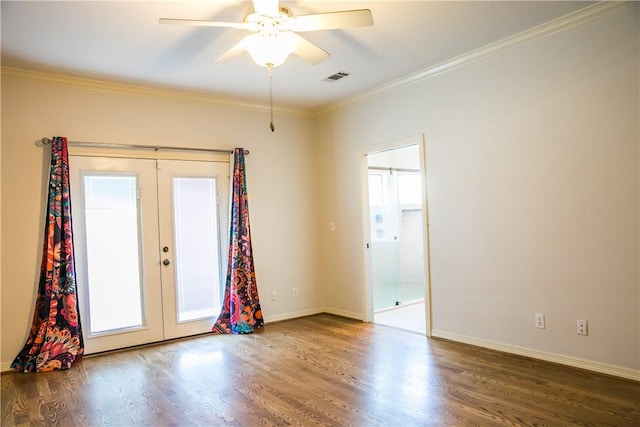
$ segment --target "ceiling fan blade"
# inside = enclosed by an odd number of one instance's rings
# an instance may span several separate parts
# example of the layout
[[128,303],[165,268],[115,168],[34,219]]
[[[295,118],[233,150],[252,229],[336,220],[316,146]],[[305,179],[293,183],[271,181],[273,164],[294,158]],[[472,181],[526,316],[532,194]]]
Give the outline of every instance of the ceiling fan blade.
[[184,19],[164,18],[160,18],[159,21],[160,24],[166,24],[185,25],[198,26],[221,27],[241,29],[252,30],[253,26],[249,23],[233,22],[223,22],[200,20]]
[[265,16],[271,17],[275,17],[279,12],[279,0],[253,0],[253,4],[255,13]]
[[235,58],[241,54],[246,50],[244,46],[244,39],[238,43],[219,57],[213,62],[217,63],[228,62]]
[[295,42],[295,46],[294,53],[306,61],[314,65],[316,65],[330,57],[329,53],[299,35],[295,33],[291,32],[292,38]]
[[291,30],[299,32],[336,29],[356,27],[369,26],[373,25],[373,19],[370,9],[359,9],[353,10],[313,14],[293,17],[290,19],[291,23]]

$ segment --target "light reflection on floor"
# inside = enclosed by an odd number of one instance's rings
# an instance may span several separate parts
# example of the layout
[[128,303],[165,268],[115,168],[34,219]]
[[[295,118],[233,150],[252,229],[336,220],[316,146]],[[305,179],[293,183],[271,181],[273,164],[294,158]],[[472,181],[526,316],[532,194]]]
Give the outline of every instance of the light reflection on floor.
[[374,323],[394,327],[415,332],[422,334],[426,334],[425,315],[425,306],[424,301],[411,304],[401,305],[396,308],[389,310],[378,312],[374,314]]

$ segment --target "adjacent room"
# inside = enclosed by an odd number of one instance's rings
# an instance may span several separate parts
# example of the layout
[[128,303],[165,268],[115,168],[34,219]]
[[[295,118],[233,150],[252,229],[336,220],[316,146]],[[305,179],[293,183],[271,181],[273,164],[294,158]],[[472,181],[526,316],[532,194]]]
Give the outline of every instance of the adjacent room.
[[554,425],[640,426],[640,3],[633,1],[112,1],[1,1],[1,52],[0,239],[2,425],[425,425],[429,426]]

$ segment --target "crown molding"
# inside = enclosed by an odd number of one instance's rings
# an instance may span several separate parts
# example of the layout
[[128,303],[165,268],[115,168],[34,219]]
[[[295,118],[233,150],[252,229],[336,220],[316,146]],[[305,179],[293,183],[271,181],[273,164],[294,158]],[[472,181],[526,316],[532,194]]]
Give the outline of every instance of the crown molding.
[[[604,0],[565,16],[463,54],[433,66],[424,69],[338,102],[326,105],[311,111],[306,109],[274,107],[274,111],[281,113],[305,116],[313,115],[317,116],[376,98],[399,89],[411,86],[430,78],[518,46],[526,44],[574,27],[632,5],[635,1],[616,1]],[[220,106],[242,110],[268,112],[270,107],[265,104],[220,97],[199,93],[104,81],[86,78],[7,67],[1,67],[3,77],[45,82],[57,85],[103,92],[155,97]]]
[[325,106],[315,110],[315,115],[320,115],[373,99],[402,88],[408,87],[435,76],[483,59],[490,56],[543,38],[569,29],[605,15],[630,6],[635,1],[614,1],[604,0],[575,12],[540,25],[471,51],[467,52],[456,57],[382,85],[345,100]]
[[[2,78],[11,78],[20,80],[37,81],[59,86],[83,89],[100,92],[143,96],[205,104],[250,111],[269,112],[270,108],[268,105],[219,97],[200,93],[158,88],[129,84],[111,82],[86,78],[8,67],[1,67]],[[286,114],[303,115],[310,115],[309,112],[299,109],[274,107],[273,111]]]

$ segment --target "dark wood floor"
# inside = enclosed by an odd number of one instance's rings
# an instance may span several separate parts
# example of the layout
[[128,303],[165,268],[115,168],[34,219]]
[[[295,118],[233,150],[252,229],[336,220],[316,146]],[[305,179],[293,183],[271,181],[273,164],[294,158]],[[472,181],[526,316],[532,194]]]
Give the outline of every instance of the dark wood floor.
[[72,370],[38,374],[6,373],[1,374],[2,425],[126,426],[141,425],[215,426],[224,425],[249,426],[263,425],[448,426],[640,426],[640,383],[441,340],[429,340],[419,335],[379,325],[368,324],[328,315],[310,317],[270,324],[258,333],[241,336],[204,336],[104,355],[89,357],[75,364]]

